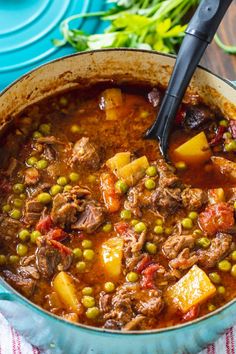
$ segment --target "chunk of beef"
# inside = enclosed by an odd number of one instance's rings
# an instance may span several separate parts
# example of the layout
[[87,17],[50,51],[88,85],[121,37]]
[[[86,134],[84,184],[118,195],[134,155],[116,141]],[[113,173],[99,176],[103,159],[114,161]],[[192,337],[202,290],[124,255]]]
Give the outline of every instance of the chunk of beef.
[[72,262],[73,257],[72,254],[66,254],[62,252],[51,244],[50,241],[42,238],[41,240],[41,244],[39,246],[36,251],[36,265],[39,272],[44,278],[49,278],[58,270],[62,271],[63,270],[67,270],[70,266]]
[[153,204],[161,213],[166,214],[174,214],[182,205],[181,193],[181,189],[179,188],[160,188],[162,187],[155,189],[152,193],[151,197]]
[[207,193],[201,189],[197,188],[185,188],[182,193],[181,195],[183,206],[189,210],[197,210],[201,209],[202,206],[207,203]]
[[194,105],[196,106],[190,105],[192,106],[187,106],[185,118],[183,124],[186,129],[195,129],[201,126],[207,122],[214,119],[215,118],[214,114],[207,106],[203,105]]
[[157,163],[157,167],[159,174],[159,186],[162,188],[169,187],[173,188],[174,187],[181,187],[181,182],[178,176],[175,175],[173,171],[173,168],[169,165],[162,159],[159,159]]
[[8,163],[8,166],[6,170],[4,170],[3,174],[8,177],[10,178],[14,175],[20,164],[20,162],[18,160],[13,157],[11,157]]
[[40,179],[40,175],[38,170],[34,167],[29,167],[31,168],[27,168],[24,172],[24,177],[25,183],[27,186],[32,185],[34,185],[38,183]]
[[192,235],[173,235],[169,237],[168,237],[164,244],[163,243],[162,250],[163,254],[169,259],[173,259],[177,257],[180,251],[181,251],[185,248],[193,248],[195,241],[195,237]]
[[104,325],[104,328],[112,330],[121,330],[123,323],[121,321],[117,321],[112,319],[110,319],[106,321]]
[[169,266],[173,269],[185,270],[193,266],[198,260],[198,258],[196,254],[194,253],[191,254],[189,248],[184,248],[178,255],[177,257],[173,259],[169,262]]
[[6,280],[11,285],[15,288],[25,296],[29,298],[34,292],[36,284],[36,281],[31,278],[27,278],[21,275],[12,273],[11,271],[7,270],[3,270],[3,276]]
[[52,145],[64,145],[66,144],[62,141],[58,139],[54,136],[47,136],[45,137],[41,137],[37,139],[37,142],[41,144]]
[[63,228],[72,224],[76,221],[76,214],[78,210],[78,205],[74,202],[68,202],[68,200],[67,196],[63,193],[58,193],[53,199],[53,204],[51,212],[51,217],[53,222]]
[[142,323],[145,318],[145,316],[141,315],[137,315],[137,316],[132,319],[132,320],[125,324],[125,326],[123,328],[124,331],[128,331],[136,329],[138,329],[139,325]]
[[148,317],[155,317],[155,319],[162,310],[164,306],[164,303],[158,291],[153,289],[151,289],[147,291],[145,290],[139,291],[135,297],[137,302],[135,306],[137,312]]
[[56,149],[51,145],[45,145],[42,156],[44,157],[49,161],[55,161],[57,158],[58,154]]
[[7,241],[10,241],[11,238],[14,238],[20,229],[21,227],[21,223],[17,220],[1,215],[0,218],[0,238]]
[[44,209],[44,205],[36,200],[37,199],[26,200],[25,210],[24,219],[28,224],[32,225],[36,223],[39,220]]
[[72,162],[78,165],[79,166],[83,167],[85,166],[94,169],[98,169],[100,164],[100,157],[98,151],[98,150],[94,145],[89,142],[89,138],[85,137],[82,138],[76,142],[73,148],[73,153]]
[[127,196],[127,198],[124,204],[125,209],[130,210],[131,210],[133,214],[137,217],[141,217],[142,213],[141,208],[151,206],[152,202],[150,192],[146,189],[144,184],[144,180],[142,180],[135,186],[129,189]]
[[76,230],[86,231],[87,233],[91,233],[95,231],[104,221],[105,219],[105,215],[104,210],[99,204],[94,201],[90,201],[86,202],[84,211],[80,214],[76,222],[72,225],[72,229],[78,229]]
[[108,294],[103,291],[100,293],[99,300],[99,308],[102,313],[106,313],[106,312],[110,311],[111,307],[111,299],[112,295],[110,294]]
[[153,107],[158,107],[160,105],[162,94],[161,96],[161,91],[156,88],[153,88],[148,94],[148,99],[150,103],[151,103]]
[[212,156],[211,159],[214,165],[220,172],[222,174],[234,181],[236,180],[236,163],[232,161],[219,156]]
[[31,278],[37,280],[40,278],[40,275],[37,269],[34,265],[28,265],[26,266],[22,266],[17,269],[17,273],[23,277],[24,278]]
[[229,254],[232,249],[232,236],[228,234],[224,233],[218,233],[215,238],[211,240],[211,244],[209,248],[204,250],[200,249],[196,252],[198,259],[198,263],[202,266],[206,268],[210,268],[215,266],[219,261]]

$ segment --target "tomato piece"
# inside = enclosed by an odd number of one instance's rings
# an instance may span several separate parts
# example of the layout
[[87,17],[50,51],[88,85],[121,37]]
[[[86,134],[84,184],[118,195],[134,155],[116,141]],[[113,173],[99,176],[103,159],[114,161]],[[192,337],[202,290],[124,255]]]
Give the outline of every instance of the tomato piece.
[[49,215],[40,220],[39,221],[36,226],[36,230],[42,233],[43,234],[44,234],[48,233],[53,226],[53,223],[51,218]]
[[223,138],[223,135],[226,130],[226,127],[222,126],[219,126],[214,137],[209,143],[210,146],[215,146],[219,144]]
[[225,231],[234,225],[234,211],[233,207],[224,202],[220,202],[220,203],[210,205],[201,213],[200,214],[198,220],[200,226],[202,230],[211,235],[215,234],[218,231]]
[[57,228],[50,230],[48,234],[47,233],[47,238],[50,239],[54,240],[61,241],[68,237],[68,235],[65,231],[60,228]]
[[196,305],[194,306],[182,317],[182,321],[186,322],[194,319],[198,317],[200,310],[200,305]]
[[142,273],[142,271],[148,267],[152,262],[151,257],[147,254],[145,254],[141,261],[137,264],[136,269],[136,270],[138,273]]
[[127,232],[127,231],[129,228],[129,224],[125,222],[118,222],[120,223],[116,223],[114,226],[115,230],[118,234],[122,235]]
[[50,240],[50,243],[52,246],[60,251],[60,253],[64,254],[68,254],[67,255],[72,253],[72,250],[66,246],[59,242],[55,240]]
[[156,271],[162,267],[161,265],[154,263],[152,264],[150,264],[147,268],[143,270],[141,274],[143,275],[141,282],[141,287],[145,289],[151,289],[155,288],[154,279],[154,278]]

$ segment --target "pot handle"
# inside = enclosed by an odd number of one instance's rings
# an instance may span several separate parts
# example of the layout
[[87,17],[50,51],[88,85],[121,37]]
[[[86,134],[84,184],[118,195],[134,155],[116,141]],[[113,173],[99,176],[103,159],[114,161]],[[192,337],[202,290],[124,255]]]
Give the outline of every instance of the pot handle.
[[12,295],[8,290],[4,288],[2,284],[0,284],[0,300],[13,300],[13,296]]
[[231,81],[231,82],[236,88],[236,81]]

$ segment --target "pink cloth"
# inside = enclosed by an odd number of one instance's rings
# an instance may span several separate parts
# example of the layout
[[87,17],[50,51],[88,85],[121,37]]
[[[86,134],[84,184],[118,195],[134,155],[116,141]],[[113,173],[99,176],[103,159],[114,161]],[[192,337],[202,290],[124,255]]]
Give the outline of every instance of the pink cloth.
[[[12,328],[10,326],[4,317],[0,313],[0,354],[43,354],[43,352],[38,350],[38,349],[33,347],[21,336]],[[236,326],[231,328],[213,344],[208,346],[209,347],[198,354],[235,354],[236,352],[235,345],[236,347]]]

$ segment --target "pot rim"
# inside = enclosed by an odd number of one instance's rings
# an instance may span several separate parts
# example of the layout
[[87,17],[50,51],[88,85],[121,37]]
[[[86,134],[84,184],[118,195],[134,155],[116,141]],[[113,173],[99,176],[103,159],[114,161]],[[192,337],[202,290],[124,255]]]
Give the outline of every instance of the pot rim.
[[[61,317],[51,313],[45,310],[22,295],[11,286],[0,276],[0,282],[6,289],[10,290],[10,296],[13,292],[14,297],[19,298],[21,303],[22,303],[28,307],[33,308],[42,315],[53,319],[60,322],[65,323],[70,326],[75,328],[79,328],[84,331],[94,332],[98,334],[100,333],[104,333],[108,335],[114,335],[114,334],[122,336],[125,335],[153,335],[165,332],[170,332],[176,330],[180,330],[187,327],[194,325],[223,312],[223,311],[231,306],[236,302],[236,298],[227,303],[223,306],[208,314],[194,320],[185,323],[163,328],[155,329],[151,330],[129,331],[125,331],[111,330],[72,322],[65,319]],[[2,96],[13,86],[25,78],[39,69],[43,67],[65,59],[77,56],[83,56],[83,55],[109,51],[110,52],[115,52],[120,51],[146,53],[167,57],[174,59],[176,58],[176,55],[158,52],[158,51],[130,48],[106,48],[108,49],[87,50],[89,51],[79,52],[75,53],[58,58],[43,64],[29,71],[15,80],[0,92],[0,96]],[[224,78],[219,75],[214,73],[210,70],[198,64],[198,68],[214,76],[228,85],[236,91],[236,86],[229,80]]]

